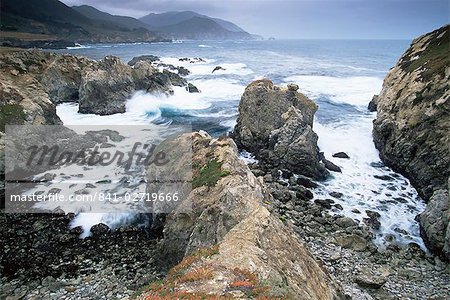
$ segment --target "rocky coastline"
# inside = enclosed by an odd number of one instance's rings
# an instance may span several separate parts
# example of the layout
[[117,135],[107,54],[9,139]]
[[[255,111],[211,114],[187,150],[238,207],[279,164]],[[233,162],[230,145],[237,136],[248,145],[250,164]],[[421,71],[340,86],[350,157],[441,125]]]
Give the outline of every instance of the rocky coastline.
[[448,55],[450,26],[448,25],[415,39],[410,46],[384,80],[382,91],[376,99],[377,118],[374,122],[373,134],[375,145],[380,151],[380,156],[385,164],[409,178],[423,199],[429,203],[425,212],[420,216],[421,230],[422,236],[429,249],[446,260],[450,260],[449,194],[450,166],[450,140],[449,136],[450,128],[450,60]]
[[[333,168],[317,146],[317,136],[312,125],[317,105],[299,92],[295,84],[280,88],[265,78],[248,85],[240,102],[238,122],[231,137],[214,138],[202,131],[181,136],[170,145],[175,148],[184,143],[193,143],[193,180],[197,183],[187,199],[194,205],[191,211],[176,210],[170,214],[141,216],[149,226],[143,227],[131,224],[112,231],[104,224],[93,226],[90,237],[79,240],[80,228],[68,229],[74,214],[38,214],[29,216],[0,213],[1,257],[0,299],[163,299],[169,297],[220,299],[444,299],[450,293],[448,264],[439,255],[445,246],[435,249],[431,246],[448,241],[439,234],[430,246],[436,256],[411,243],[402,249],[393,242],[381,249],[372,242],[379,218],[376,212],[367,211],[368,218],[361,223],[334,212],[343,209],[331,199],[342,196],[335,192],[325,199],[315,199],[312,190],[317,186],[316,180],[324,179]],[[62,124],[56,113],[55,105],[62,102],[78,102],[82,113],[105,115],[124,112],[126,99],[139,89],[154,93],[171,94],[173,85],[185,87],[189,91],[196,91],[184,78],[190,70],[162,64],[155,56],[139,56],[126,64],[116,57],[108,56],[99,61],[71,55],[60,55],[33,50],[29,51],[15,50],[0,54],[0,106],[11,111],[3,124]],[[445,227],[445,213],[448,209],[448,194],[445,183],[433,186],[427,209],[420,217],[425,237],[430,236],[426,228],[439,233]],[[375,100],[379,115],[374,126],[374,137],[385,161],[389,161],[389,150],[379,136],[380,128],[391,128],[395,133],[396,123],[385,125],[392,87],[388,76],[379,98]],[[260,162],[247,165],[238,157],[241,150],[251,151]],[[443,222],[433,222],[433,218],[444,212]],[[335,154],[345,159],[345,153]]]

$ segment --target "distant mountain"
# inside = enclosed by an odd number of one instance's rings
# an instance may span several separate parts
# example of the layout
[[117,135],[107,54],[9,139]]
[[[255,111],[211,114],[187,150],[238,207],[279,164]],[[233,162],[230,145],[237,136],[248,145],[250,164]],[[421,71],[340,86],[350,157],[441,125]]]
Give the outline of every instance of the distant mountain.
[[150,26],[134,18],[126,16],[122,16],[112,15],[101,11],[91,6],[85,5],[80,6],[72,6],[72,10],[73,9],[84,16],[92,20],[95,20],[99,22],[105,22],[111,24],[118,24],[122,26],[127,29],[149,28]]
[[63,41],[83,43],[86,42],[125,42],[148,41],[158,41],[162,40],[160,36],[151,31],[143,24],[137,20],[132,18],[115,16],[110,15],[89,7],[85,7],[77,10],[69,7],[57,0],[1,0],[0,5],[0,28],[2,32],[1,37],[3,44],[11,44],[15,46],[19,46],[36,45],[32,41],[42,40],[42,42],[55,41]]
[[253,36],[235,24],[224,20],[203,15],[191,11],[173,12],[174,11],[158,14],[152,13],[141,18],[139,20],[149,25],[152,29],[160,32],[172,38],[179,39],[196,39],[194,40],[208,39],[221,40],[238,39],[242,40],[253,39]]

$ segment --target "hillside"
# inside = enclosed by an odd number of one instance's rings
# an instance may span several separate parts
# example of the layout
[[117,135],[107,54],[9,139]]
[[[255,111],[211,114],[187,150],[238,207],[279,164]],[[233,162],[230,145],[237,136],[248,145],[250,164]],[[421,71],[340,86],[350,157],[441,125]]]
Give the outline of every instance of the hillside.
[[179,39],[194,39],[198,40],[207,39],[236,39],[240,40],[245,39],[251,39],[254,37],[238,26],[231,22],[203,15],[190,11],[184,11],[182,12],[169,12],[158,14],[152,13],[141,18],[139,20],[148,25],[155,30],[172,38]]
[[122,16],[112,15],[101,11],[91,6],[85,5],[79,6],[72,6],[72,9],[76,11],[86,17],[93,20],[107,24],[118,24],[122,26],[127,29],[131,29],[146,28],[148,29],[148,25],[134,18],[126,16]]
[[[159,36],[145,28],[133,26],[132,23],[134,19],[125,17],[119,17],[108,15],[94,9],[97,13],[95,19],[93,19],[64,4],[57,0],[2,0],[0,5],[2,38],[1,41],[2,45],[29,47],[46,47],[59,46],[64,47],[75,42],[81,43],[86,42],[116,42],[153,41],[162,40]],[[103,14],[103,18],[96,17]],[[134,23],[140,23],[136,19]]]

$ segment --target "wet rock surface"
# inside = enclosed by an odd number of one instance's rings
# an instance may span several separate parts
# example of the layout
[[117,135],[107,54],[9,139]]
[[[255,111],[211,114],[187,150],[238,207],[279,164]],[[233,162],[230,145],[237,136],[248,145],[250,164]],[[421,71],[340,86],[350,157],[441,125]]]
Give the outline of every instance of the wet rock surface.
[[270,211],[281,219],[284,223],[293,228],[314,255],[344,288],[345,293],[349,299],[444,299],[450,291],[448,284],[450,273],[447,263],[432,254],[424,252],[417,244],[411,243],[403,247],[398,247],[393,239],[382,248],[375,245],[373,239],[377,233],[375,224],[379,217],[378,213],[374,211],[362,212],[367,215],[370,222],[360,222],[351,218],[339,215],[339,208],[334,204],[332,199],[314,199],[310,200],[300,196],[295,191],[307,188],[301,184],[309,182],[305,180],[289,180],[289,186],[283,186],[285,179],[281,176],[273,177],[260,170],[264,169],[260,164],[249,165],[253,172],[262,178],[273,196],[274,201],[264,203]]
[[[181,136],[172,142],[170,147],[177,147],[184,143],[193,143],[193,165],[200,170],[211,167],[211,161],[222,168],[215,171],[222,175],[216,178],[216,182],[207,181],[190,192],[188,197],[171,213],[166,215],[164,225],[164,238],[161,244],[161,263],[167,262],[171,268],[160,290],[148,290],[140,297],[169,295],[170,299],[176,299],[177,292],[195,293],[242,299],[260,297],[290,299],[343,299],[342,291],[314,260],[304,248],[295,233],[278,218],[270,213],[264,205],[274,200],[260,179],[256,178],[244,163],[239,159],[236,144],[229,138],[214,139],[204,132]],[[199,182],[198,176],[202,176],[202,171],[194,171],[194,182]],[[240,283],[247,281],[246,288],[251,296],[247,296]],[[215,177],[210,170],[207,177]],[[187,210],[190,205],[193,209]],[[267,287],[262,288],[261,283]],[[166,291],[167,286],[172,287]]]
[[302,94],[298,93],[291,84],[290,90],[276,86],[268,79],[255,81],[247,86],[239,105],[239,114],[233,137],[240,149],[244,149],[252,153],[269,168],[286,169],[295,173],[315,178],[323,178],[328,174],[323,164],[319,162],[319,150],[317,144],[317,136],[312,129],[314,115],[317,109],[317,105]]
[[0,235],[2,240],[0,255],[0,299],[128,299],[142,286],[156,279],[161,276],[157,263],[154,259],[156,253],[157,236],[148,230],[131,226],[112,231],[96,231],[95,235],[82,239],[78,238],[82,231],[81,227],[69,228],[69,223],[75,217],[71,214],[66,215],[32,214],[5,214],[1,212],[0,217]]
[[[160,93],[169,94],[173,93],[172,86],[187,86],[186,80],[181,77],[190,74],[188,69],[168,65],[160,70],[151,63],[158,63],[158,58],[148,55],[135,58],[127,65],[116,56],[108,56],[99,61],[95,61],[84,57],[71,55],[63,55],[35,50],[13,50],[2,52],[0,59],[1,70],[0,75],[1,80],[0,91],[3,99],[1,105],[18,105],[14,112],[15,120],[7,120],[15,124],[60,124],[61,122],[56,115],[55,104],[66,102],[79,102],[79,113],[106,115],[125,112],[126,102],[136,91],[141,90],[151,93]],[[18,111],[19,107],[23,112]]]
[[[420,219],[422,226],[422,236],[431,250],[445,258],[449,258],[447,254],[443,252],[442,237],[446,235],[448,221],[448,217],[443,217],[445,224],[436,221],[436,207],[448,206],[448,197],[434,196],[438,190],[448,190],[448,181],[450,177],[450,112],[450,59],[448,54],[450,26],[446,25],[432,32],[426,34],[415,39],[410,46],[387,76],[384,81],[382,90],[377,100],[377,117],[374,123],[373,134],[375,145],[380,151],[380,156],[384,163],[409,178],[421,197],[426,201],[433,196],[434,200]],[[438,227],[440,232],[435,232]]]

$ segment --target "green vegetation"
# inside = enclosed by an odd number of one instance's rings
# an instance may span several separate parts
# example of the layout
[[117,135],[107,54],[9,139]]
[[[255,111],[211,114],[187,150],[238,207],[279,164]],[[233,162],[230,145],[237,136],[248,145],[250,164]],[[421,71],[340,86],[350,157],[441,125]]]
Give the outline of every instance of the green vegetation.
[[216,159],[212,159],[199,170],[194,170],[194,177],[192,183],[192,187],[195,188],[202,186],[207,186],[211,187],[215,185],[220,178],[230,175],[229,171],[222,170],[222,162],[220,162]]
[[440,38],[433,38],[424,51],[419,53],[417,59],[413,60],[410,52],[405,61],[402,65],[403,69],[408,72],[411,72],[419,68],[423,68],[422,77],[424,81],[430,80],[432,76],[439,75],[444,76],[445,72],[445,67],[449,65],[450,55],[449,57],[450,45],[450,26],[446,26],[439,30],[435,33],[436,37],[441,36]]
[[17,104],[7,104],[0,107],[0,130],[1,132],[5,132],[5,126],[8,125],[21,125],[24,123],[26,116],[21,106]]

